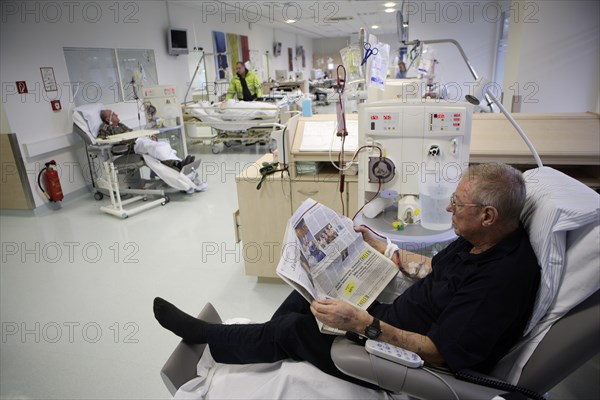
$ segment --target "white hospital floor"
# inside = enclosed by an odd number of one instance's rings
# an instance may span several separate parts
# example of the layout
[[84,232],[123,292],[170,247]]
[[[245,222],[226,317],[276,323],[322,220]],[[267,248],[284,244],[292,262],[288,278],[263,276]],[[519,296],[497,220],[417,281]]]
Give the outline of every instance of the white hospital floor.
[[227,154],[213,155],[208,147],[192,146],[189,151],[201,158],[209,187],[206,192],[191,195],[173,194],[170,203],[123,220],[99,212],[100,203],[87,196],[63,205],[61,210],[35,217],[1,215],[2,264],[0,280],[2,335],[0,362],[0,397],[6,399],[157,399],[170,397],[159,375],[159,370],[179,340],[155,321],[152,311],[152,299],[160,295],[190,313],[197,313],[210,300],[224,317],[246,316],[256,321],[265,321],[290,291],[289,286],[279,283],[258,283],[255,277],[246,276],[239,249],[234,240],[233,213],[237,208],[235,177],[246,164],[255,161],[267,147],[256,145],[226,149]]
[[[0,218],[2,253],[0,280],[2,334],[0,354],[0,398],[5,399],[164,399],[170,396],[159,375],[159,370],[178,342],[178,338],[158,325],[152,314],[152,301],[155,296],[164,297],[189,313],[196,313],[210,300],[224,318],[244,316],[257,321],[265,321],[290,291],[287,285],[279,283],[259,283],[256,278],[245,275],[239,247],[235,245],[232,213],[238,208],[234,178],[245,165],[257,159],[267,146],[234,146],[215,156],[208,147],[194,145],[188,150],[202,159],[208,191],[191,195],[173,195],[169,204],[123,220],[101,213],[98,202],[86,196],[64,204],[62,209],[34,217],[5,212]],[[570,379],[551,392],[551,399],[598,399],[599,362],[597,357]]]

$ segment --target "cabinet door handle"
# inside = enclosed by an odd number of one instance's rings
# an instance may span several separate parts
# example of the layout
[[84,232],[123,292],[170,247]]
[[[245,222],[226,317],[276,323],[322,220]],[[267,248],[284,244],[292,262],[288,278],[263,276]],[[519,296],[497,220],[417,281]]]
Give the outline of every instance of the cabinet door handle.
[[317,190],[311,191],[297,190],[297,192],[305,196],[313,196],[315,195],[320,192]]
[[236,243],[240,243],[241,239],[240,229],[241,225],[239,220],[240,214],[239,208],[238,210],[237,210],[233,213],[233,217],[234,229]]

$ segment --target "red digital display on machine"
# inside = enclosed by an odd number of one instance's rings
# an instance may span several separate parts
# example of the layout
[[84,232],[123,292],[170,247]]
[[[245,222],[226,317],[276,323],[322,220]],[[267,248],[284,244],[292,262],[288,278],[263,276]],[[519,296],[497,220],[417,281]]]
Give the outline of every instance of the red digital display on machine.
[[371,115],[370,118],[372,120],[378,120],[379,118],[379,116],[377,115]]
[[383,119],[386,120],[391,120],[392,118],[392,116],[390,115],[383,115]]

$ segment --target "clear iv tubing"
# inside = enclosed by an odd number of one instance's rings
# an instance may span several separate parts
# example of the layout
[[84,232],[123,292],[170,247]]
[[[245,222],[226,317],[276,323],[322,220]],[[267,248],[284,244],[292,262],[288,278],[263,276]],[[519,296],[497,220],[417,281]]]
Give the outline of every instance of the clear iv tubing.
[[333,141],[336,136],[337,127],[332,133],[332,137],[329,148],[328,154],[330,163],[339,171],[345,172],[350,169],[352,162],[354,162],[358,154],[362,149],[369,148],[378,149],[380,157],[383,157],[383,151],[378,142],[373,145],[365,145],[358,148],[354,153],[350,161],[347,166],[342,168],[335,164],[335,162],[332,158],[332,153]]

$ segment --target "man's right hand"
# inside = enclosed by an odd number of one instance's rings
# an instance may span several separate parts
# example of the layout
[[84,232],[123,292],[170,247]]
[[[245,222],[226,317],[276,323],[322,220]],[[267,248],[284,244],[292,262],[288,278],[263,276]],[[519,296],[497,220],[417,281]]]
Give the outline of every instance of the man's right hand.
[[387,242],[383,240],[377,238],[367,227],[363,225],[354,226],[355,231],[362,234],[363,240],[378,251],[384,254],[387,247]]

